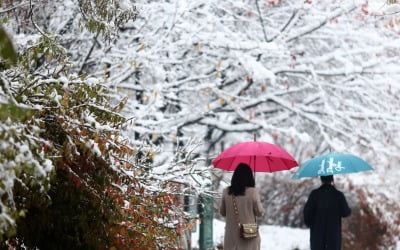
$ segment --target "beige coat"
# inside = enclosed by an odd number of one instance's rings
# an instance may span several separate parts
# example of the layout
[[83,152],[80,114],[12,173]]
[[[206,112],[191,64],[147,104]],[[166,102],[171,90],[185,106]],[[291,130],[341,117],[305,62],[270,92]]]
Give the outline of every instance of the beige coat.
[[[224,250],[260,250],[260,235],[256,238],[252,239],[244,239],[240,238],[239,233],[239,228],[236,219],[233,207],[232,196],[228,194],[228,187],[223,192],[221,204],[220,208],[220,212],[222,216],[226,217],[226,221],[224,243]],[[255,220],[255,216],[264,216],[265,211],[261,204],[259,195],[257,189],[248,187],[245,192],[245,196],[236,196],[236,201],[238,209],[240,221],[242,223],[253,223]]]

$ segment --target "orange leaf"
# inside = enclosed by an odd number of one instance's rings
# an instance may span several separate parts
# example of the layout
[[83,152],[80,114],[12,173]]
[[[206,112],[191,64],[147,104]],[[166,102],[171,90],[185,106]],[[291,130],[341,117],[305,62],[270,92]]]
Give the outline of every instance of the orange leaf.
[[120,229],[120,234],[124,236],[128,235],[127,234],[127,231],[124,227]]

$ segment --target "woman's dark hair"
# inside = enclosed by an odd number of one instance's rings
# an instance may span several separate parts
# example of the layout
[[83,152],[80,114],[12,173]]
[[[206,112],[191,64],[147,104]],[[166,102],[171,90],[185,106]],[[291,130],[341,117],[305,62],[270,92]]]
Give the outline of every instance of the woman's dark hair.
[[247,164],[241,163],[240,163],[235,170],[232,177],[231,181],[231,185],[228,192],[229,194],[233,194],[236,196],[240,195],[244,195],[246,187],[255,187],[255,181],[252,172],[250,168]]

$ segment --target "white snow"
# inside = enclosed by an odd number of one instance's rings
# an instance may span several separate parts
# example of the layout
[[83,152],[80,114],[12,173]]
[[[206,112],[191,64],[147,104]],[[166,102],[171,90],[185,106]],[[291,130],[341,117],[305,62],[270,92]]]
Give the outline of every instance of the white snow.
[[87,78],[85,82],[90,86],[92,86],[98,84],[99,84],[99,79],[92,77],[88,77],[90,78]]
[[99,157],[101,156],[101,152],[98,146],[98,143],[94,142],[95,141],[91,139],[89,140],[85,143],[85,144],[88,149],[95,155]]
[[128,0],[122,0],[118,1],[119,8],[124,11],[129,11],[132,7],[132,3]]
[[[260,225],[261,249],[282,250],[292,250],[297,248],[299,250],[309,250],[309,230],[307,229],[292,228],[270,225]],[[214,218],[213,225],[213,243],[216,247],[219,244],[223,243],[224,235],[225,222]],[[199,225],[197,225],[196,232],[192,233],[192,248],[199,248]]]

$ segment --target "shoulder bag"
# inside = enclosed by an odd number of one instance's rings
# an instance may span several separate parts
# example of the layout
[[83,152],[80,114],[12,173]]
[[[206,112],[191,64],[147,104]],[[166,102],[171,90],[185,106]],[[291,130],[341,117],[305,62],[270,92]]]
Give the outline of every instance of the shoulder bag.
[[257,237],[258,235],[258,227],[257,223],[246,223],[244,224],[240,223],[239,215],[235,197],[232,193],[232,198],[234,210],[237,222],[239,227],[240,237],[244,239],[252,239]]

